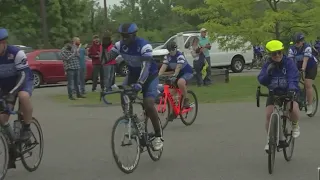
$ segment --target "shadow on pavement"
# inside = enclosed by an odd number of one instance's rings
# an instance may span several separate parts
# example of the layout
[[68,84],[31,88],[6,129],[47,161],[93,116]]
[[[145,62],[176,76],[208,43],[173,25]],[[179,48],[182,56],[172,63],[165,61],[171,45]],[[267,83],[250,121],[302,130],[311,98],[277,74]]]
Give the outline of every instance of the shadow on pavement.
[[120,103],[114,103],[109,105],[101,104],[84,104],[80,105],[82,104],[74,105],[68,105],[71,107],[83,107],[90,108],[103,107],[108,108],[108,106],[113,106],[111,107],[116,106],[120,106]]

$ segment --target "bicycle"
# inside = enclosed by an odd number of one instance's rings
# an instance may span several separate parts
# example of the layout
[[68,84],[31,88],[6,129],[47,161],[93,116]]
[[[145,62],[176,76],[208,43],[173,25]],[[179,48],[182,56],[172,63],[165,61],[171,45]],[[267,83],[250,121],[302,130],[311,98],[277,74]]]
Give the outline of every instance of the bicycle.
[[[147,150],[150,157],[153,161],[158,161],[161,157],[163,150],[163,148],[156,152],[153,148],[152,142],[156,134],[148,132],[147,126],[148,122],[148,118],[146,114],[144,106],[141,98],[137,96],[137,92],[133,90],[133,88],[129,86],[119,86],[119,90],[106,92],[101,92],[101,97],[105,102],[109,102],[105,98],[106,95],[120,93],[121,103],[124,115],[117,119],[112,129],[112,133],[111,144],[113,156],[118,167],[121,171],[127,174],[131,173],[137,168],[140,158],[140,154],[145,151],[145,146]],[[137,143],[136,154],[133,164],[126,166],[123,164],[116,153],[115,146],[115,132],[118,126],[123,123],[127,126],[127,132],[122,136],[121,146],[131,146],[134,140]],[[139,119],[137,115],[133,113],[133,104],[141,105],[143,112],[144,119]],[[159,120],[160,126],[162,122]]]
[[[194,102],[189,104],[189,107],[184,107],[183,98],[181,90],[177,87],[176,83],[172,83],[169,79],[170,78],[165,76],[159,78],[165,82],[163,86],[163,92],[159,94],[158,99],[159,97],[159,103],[158,101],[157,109],[158,113],[163,115],[166,111],[167,113],[167,117],[166,117],[164,122],[162,122],[162,129],[165,129],[169,122],[170,121],[174,121],[172,120],[176,119],[179,115],[181,120],[186,126],[192,125],[194,122],[197,116],[198,110],[198,103],[197,98],[194,92],[190,90],[187,91],[188,95],[188,97],[192,96],[194,98]],[[195,112],[194,116],[189,123],[187,120],[186,121],[189,112],[193,111],[191,110],[195,110]]]
[[[268,152],[268,168],[269,174],[272,174],[274,169],[275,155],[276,151],[279,152],[283,149],[283,154],[286,161],[290,161],[292,158],[294,149],[295,139],[292,135],[292,128],[287,121],[290,121],[289,112],[291,112],[293,107],[293,98],[286,95],[278,96],[274,95],[273,91],[269,91],[269,93],[265,94],[261,93],[261,86],[258,86],[256,94],[257,107],[260,107],[260,97],[270,97],[274,98],[274,109],[269,121],[268,138],[269,149]],[[287,146],[279,147],[279,141],[284,138]],[[288,109],[287,105],[290,101],[290,106]],[[282,132],[280,128],[280,127],[282,127]]]
[[[300,77],[299,82],[302,87],[300,85],[300,93],[301,93],[298,100],[299,107],[300,111],[305,110],[306,113],[307,111],[307,106],[306,93],[304,80],[305,80],[303,71],[300,71]],[[318,94],[316,86],[313,83],[312,87],[315,93],[313,95],[313,101],[315,101],[315,106],[312,114],[307,114],[307,116],[312,117],[316,114],[318,107]]]
[[[20,111],[20,102],[19,105],[18,111],[11,110],[11,109],[5,101],[3,95],[0,99],[0,114],[5,113],[11,115],[16,115],[18,119],[13,122],[14,125],[12,129],[12,134],[6,132],[1,125],[1,132],[3,136],[0,136],[0,140],[2,143],[5,137],[5,142],[7,150],[6,157],[6,165],[4,171],[2,169],[3,175],[0,180],[4,179],[6,173],[8,169],[9,158],[12,160],[17,161],[21,160],[24,167],[27,171],[32,172],[36,170],[39,166],[42,160],[44,144],[42,130],[40,125],[37,119],[33,117],[31,123],[35,125],[38,132],[39,138],[39,142],[35,136],[33,131],[30,139],[26,141],[21,140],[20,134],[21,134],[22,127],[24,123],[23,117]],[[40,147],[39,156],[38,154],[39,160],[30,166],[27,162],[27,158],[31,157],[33,154],[32,150],[39,145]]]

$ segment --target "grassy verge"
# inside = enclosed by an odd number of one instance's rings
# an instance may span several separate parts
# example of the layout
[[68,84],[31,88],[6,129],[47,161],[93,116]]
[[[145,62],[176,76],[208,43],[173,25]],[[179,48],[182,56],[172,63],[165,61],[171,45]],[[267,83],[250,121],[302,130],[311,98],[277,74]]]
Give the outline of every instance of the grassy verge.
[[[217,83],[209,87],[202,87],[190,86],[189,89],[194,91],[200,103],[212,103],[235,102],[251,102],[255,101],[255,97],[256,89],[258,84],[256,76],[239,76],[235,77],[230,77],[230,83]],[[87,98],[74,101],[69,101],[64,94],[53,95],[52,98],[56,101],[65,103],[76,104],[99,104],[99,93],[97,92],[95,93],[88,93]],[[109,102],[119,103],[119,94],[109,95],[108,98]],[[316,86],[320,86],[320,81],[319,77],[315,82]],[[265,87],[263,90],[266,91]]]

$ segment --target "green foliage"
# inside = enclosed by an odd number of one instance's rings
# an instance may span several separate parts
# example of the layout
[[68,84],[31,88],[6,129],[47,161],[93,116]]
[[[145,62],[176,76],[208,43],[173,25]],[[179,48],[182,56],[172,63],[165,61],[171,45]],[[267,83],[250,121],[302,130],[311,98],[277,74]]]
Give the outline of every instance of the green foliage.
[[[222,48],[231,49],[244,48],[244,42],[250,42],[254,44],[263,43],[271,39],[287,40],[296,32],[303,32],[311,38],[314,38],[317,33],[316,29],[319,27],[319,22],[316,15],[320,13],[320,0],[298,0],[294,1],[276,0],[264,0],[260,1],[252,0],[205,0],[206,6],[193,9],[180,6],[174,8],[174,11],[182,15],[188,15],[201,17],[200,18],[206,22],[199,25],[207,28],[209,32],[213,32],[211,38],[218,41]],[[227,43],[232,40],[232,43]],[[224,38],[217,38],[222,36]]]

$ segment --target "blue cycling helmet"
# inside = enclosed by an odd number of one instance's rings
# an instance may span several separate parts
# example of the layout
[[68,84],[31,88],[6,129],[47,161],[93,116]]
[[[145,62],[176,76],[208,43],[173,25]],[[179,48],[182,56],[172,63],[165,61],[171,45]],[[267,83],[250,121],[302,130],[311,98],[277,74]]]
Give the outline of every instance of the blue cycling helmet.
[[8,38],[8,32],[5,28],[1,28],[0,26],[0,40],[4,40]]
[[304,39],[305,38],[303,33],[298,33],[294,36],[293,41],[296,43],[303,41]]
[[138,30],[138,28],[136,24],[134,23],[123,23],[125,24],[121,24],[118,29],[118,32],[122,34],[133,34],[137,32]]

